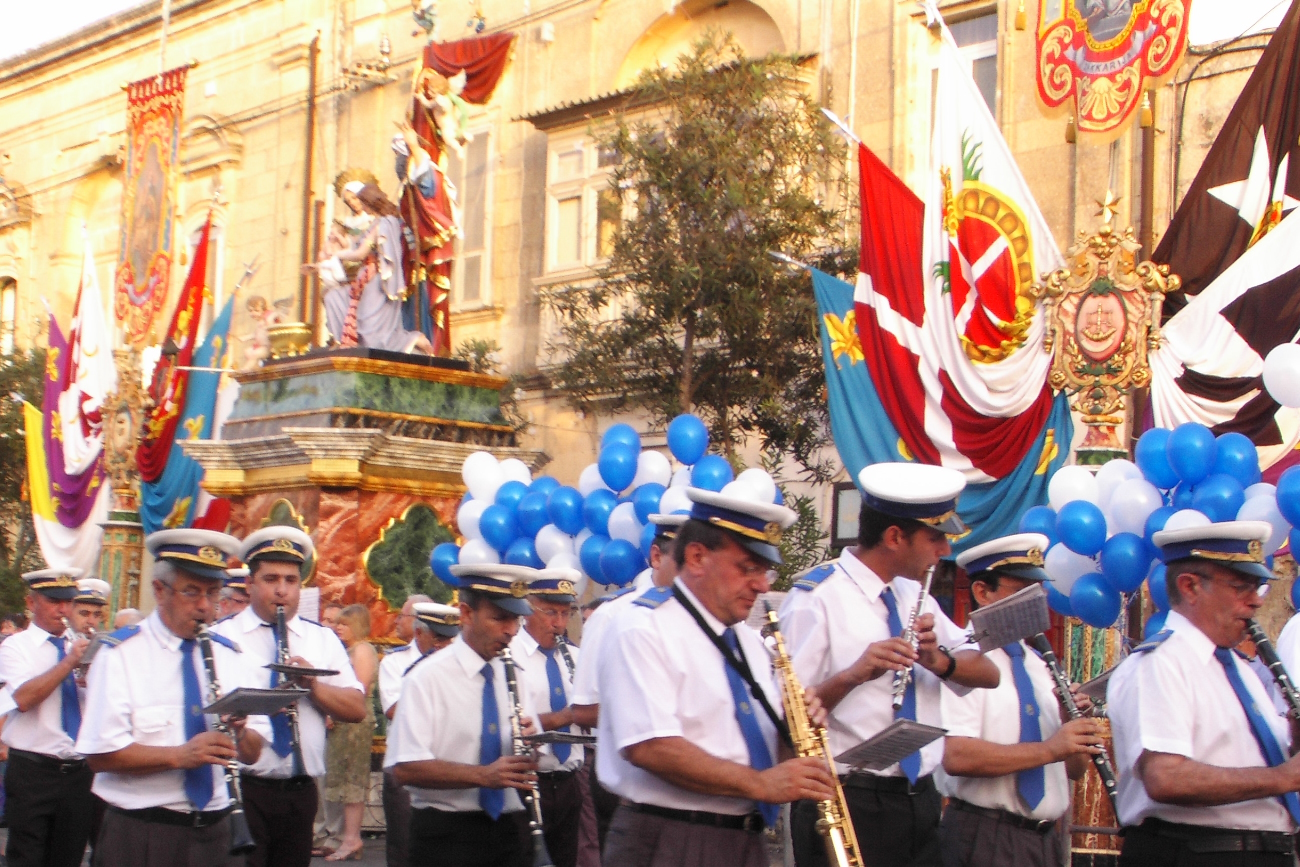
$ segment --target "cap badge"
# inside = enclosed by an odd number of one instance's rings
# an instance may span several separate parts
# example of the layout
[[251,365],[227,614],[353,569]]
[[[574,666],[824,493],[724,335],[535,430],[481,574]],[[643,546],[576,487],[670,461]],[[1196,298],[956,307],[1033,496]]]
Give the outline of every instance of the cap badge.
[[1263,546],[1261,541],[1257,539],[1253,539],[1248,542],[1248,552],[1257,562],[1263,562]]
[[778,522],[773,521],[766,523],[763,529],[763,534],[766,541],[771,544],[776,545],[780,543],[782,536],[782,529]]
[[276,538],[272,544],[272,547],[277,550],[284,551],[291,551],[295,550],[291,541],[285,538]]
[[203,546],[198,550],[197,555],[200,561],[209,563],[225,565],[225,557],[219,549],[214,546]]
[[567,580],[560,580],[557,584],[557,592],[566,595],[573,595],[575,592],[575,588],[572,582]]
[[526,598],[528,591],[528,582],[521,580],[515,580],[510,587],[510,592],[513,597],[518,598]]
[[1043,552],[1038,548],[1034,547],[1029,549],[1026,553],[1026,558],[1032,566],[1043,567],[1045,564]]

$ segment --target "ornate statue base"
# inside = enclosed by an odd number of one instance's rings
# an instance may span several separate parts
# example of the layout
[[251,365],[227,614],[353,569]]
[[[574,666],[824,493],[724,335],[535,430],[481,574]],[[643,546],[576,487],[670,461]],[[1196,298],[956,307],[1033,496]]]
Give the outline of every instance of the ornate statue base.
[[220,441],[186,441],[182,447],[205,468],[204,488],[231,501],[230,531],[240,536],[267,523],[294,520],[311,530],[318,551],[312,583],[328,602],[367,604],[372,613],[372,636],[390,632],[398,606],[410,592],[425,592],[448,599],[451,591],[433,577],[426,562],[433,543],[455,540],[455,515],[464,492],[460,469],[467,455],[486,448],[501,457],[517,457],[534,470],[547,460],[543,453],[520,450],[500,411],[500,392],[507,380],[470,372],[463,362],[365,349],[317,350],[301,356],[269,361],[261,368],[235,373],[242,390]]

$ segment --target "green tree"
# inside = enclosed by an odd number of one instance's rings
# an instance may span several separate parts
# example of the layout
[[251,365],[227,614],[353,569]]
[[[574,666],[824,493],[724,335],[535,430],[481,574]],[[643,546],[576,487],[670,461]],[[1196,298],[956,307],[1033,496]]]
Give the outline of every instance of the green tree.
[[0,614],[25,610],[25,587],[20,577],[23,572],[44,567],[36,541],[27,487],[26,444],[22,401],[39,404],[43,393],[46,352],[37,348],[27,353],[15,353],[0,361],[0,519],[4,524],[4,531],[0,533]]
[[541,300],[557,317],[561,337],[551,347],[558,362],[552,381],[578,409],[644,409],[661,423],[682,412],[695,412],[709,425],[712,439],[734,461],[737,445],[754,437],[765,451],[791,454],[810,478],[824,479],[829,472],[819,455],[829,432],[815,302],[805,274],[771,258],[772,251],[812,261],[836,233],[842,216],[826,205],[845,151],[818,113],[797,59],[785,55],[748,59],[732,37],[713,34],[702,40],[671,69],[652,68],[642,75],[626,109],[606,129],[593,131],[602,149],[619,157],[603,199],[604,211],[625,216],[609,240],[608,259],[591,281],[544,291]]

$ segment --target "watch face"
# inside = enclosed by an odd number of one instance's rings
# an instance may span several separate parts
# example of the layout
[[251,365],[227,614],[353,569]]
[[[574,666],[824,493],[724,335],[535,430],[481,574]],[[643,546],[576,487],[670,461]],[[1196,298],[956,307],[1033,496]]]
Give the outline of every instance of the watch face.
[[126,451],[131,445],[132,418],[129,409],[123,408],[116,413],[113,418],[111,432],[111,444],[116,451]]

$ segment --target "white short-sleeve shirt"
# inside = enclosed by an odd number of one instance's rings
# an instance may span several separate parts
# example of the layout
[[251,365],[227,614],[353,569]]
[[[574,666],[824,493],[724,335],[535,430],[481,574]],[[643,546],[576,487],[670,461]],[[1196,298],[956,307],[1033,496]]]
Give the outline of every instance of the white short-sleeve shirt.
[[[182,640],[167,629],[156,610],[139,625],[139,631],[116,646],[105,646],[98,652],[89,672],[85,710],[76,749],[83,755],[109,754],[136,743],[148,746],[174,747],[185,744],[185,700],[182,676]],[[184,790],[185,771],[171,770],[147,774],[96,773],[92,791],[112,806],[128,810],[161,807],[183,812],[193,810]],[[212,649],[222,696],[238,687],[256,687],[261,684],[244,655],[213,640]],[[229,802],[222,767],[212,765],[213,795],[205,810],[223,809]],[[208,702],[210,686],[197,643],[191,652],[191,664],[196,666],[203,701]],[[246,725],[265,739],[267,751],[272,735],[266,716],[250,716]],[[216,718],[207,716],[207,729],[214,730]]]
[[576,662],[572,698],[573,704],[584,706],[600,704],[598,669],[601,643],[610,626],[639,594],[633,587],[605,602],[592,613],[583,626],[582,637],[582,655]]
[[[804,686],[814,687],[854,665],[870,644],[890,638],[886,604],[880,598],[887,584],[856,557],[851,549],[845,549],[834,565],[834,571],[813,590],[791,590],[780,609],[781,626],[796,673]],[[892,704],[892,673],[887,673],[852,689],[828,715],[828,735],[832,752],[837,756],[876,734],[895,720]],[[940,692],[945,688],[964,695],[966,688],[946,683],[919,664],[913,668],[918,722],[941,727]],[[923,611],[934,615],[937,643],[952,650],[967,642],[967,633],[955,625],[930,595]],[[901,625],[905,628],[922,588],[918,582],[897,576],[887,585],[893,588]],[[932,774],[942,762],[943,742],[942,737],[921,749],[920,775]],[[897,763],[883,771],[884,776],[903,776]],[[837,765],[840,774],[848,773],[847,766]]]
[[[336,675],[320,678],[322,684],[364,691],[355,675],[346,649],[336,634],[328,628],[296,616],[285,622],[289,638],[289,655],[303,657],[314,667],[338,671]],[[243,611],[216,624],[213,629],[239,645],[257,681],[254,685],[260,688],[271,688],[272,672],[263,666],[278,660],[274,628],[263,621],[250,604]],[[299,733],[305,773],[313,777],[325,774],[326,727],[324,715],[309,698],[298,702]],[[246,766],[246,771],[256,776],[270,778],[289,778],[293,772],[293,754],[279,757],[268,742],[255,765]]]
[[[1135,767],[1139,758],[1146,751],[1183,756],[1203,764],[1232,768],[1263,767],[1268,766],[1250,727],[1249,720],[1219,661],[1214,657],[1215,645],[1201,630],[1177,612],[1171,610],[1165,624],[1173,634],[1152,650],[1134,653],[1121,663],[1108,683],[1107,697],[1117,757],[1119,821],[1125,826],[1137,825],[1149,817],[1191,825],[1293,833],[1296,827],[1279,799],[1266,798],[1210,807],[1179,806],[1151,800]],[[1234,654],[1232,658],[1239,676],[1266,719],[1284,752],[1290,742],[1286,719],[1275,713],[1262,683],[1251,668]]]
[[[428,657],[405,676],[391,730],[396,735],[385,761],[386,768],[404,763],[437,760],[473,765],[479,763],[482,731],[483,666],[491,664],[493,672],[493,688],[499,719],[497,735],[501,741],[501,755],[512,753],[511,709],[502,662],[498,657],[489,663],[467,644],[462,636],[457,636],[446,648]],[[481,810],[478,788],[454,789],[430,789],[408,786],[413,808],[430,807],[445,811],[466,812]],[[508,787],[505,791],[504,812],[523,810],[517,790]],[[526,692],[521,688],[521,702],[525,716],[531,715],[531,706]],[[517,677],[522,676],[521,665],[516,661]]]
[[[601,783],[627,800],[670,808],[743,815],[756,809],[752,800],[690,792],[628,762],[621,753],[629,746],[659,738],[680,737],[718,758],[750,766],[750,754],[736,717],[736,707],[721,653],[682,605],[673,597],[653,608],[633,603],[618,618],[618,629],[607,633],[600,652],[599,681],[602,699],[598,733],[597,770]],[[780,712],[781,698],[773,677],[770,655],[758,633],[741,622],[733,626],[741,649],[769,704]],[[777,730],[757,703],[752,708],[774,761],[777,755]],[[718,636],[725,629],[678,580],[674,586],[682,592]]]
[[[511,652],[520,665],[518,673],[521,688],[528,693],[530,706],[539,714],[551,713],[550,686],[547,671],[547,656],[538,643],[526,629],[521,629],[512,641]],[[576,770],[584,761],[584,747],[572,744],[567,761],[561,764],[553,754],[553,748],[548,744],[538,752],[539,770],[544,773]],[[566,707],[570,704],[573,691],[573,681],[561,651],[557,649],[556,659],[559,670],[563,694],[562,701]],[[578,648],[571,645],[565,648],[576,665],[581,657]]]
[[420,659],[421,655],[417,645],[413,642],[385,653],[380,662],[378,677],[378,688],[381,706],[386,714],[399,699],[404,672],[414,663]]
[[[63,759],[78,758],[73,739],[62,728],[62,689],[57,686],[36,708],[24,713],[11,704],[13,711],[3,726],[3,742],[9,747]],[[12,701],[13,693],[28,681],[53,669],[58,662],[58,649],[50,640],[49,633],[32,623],[28,628],[11,636],[0,645],[0,679],[4,684],[4,695]],[[57,640],[67,649],[69,643],[66,631]]]
[[[999,686],[993,689],[973,689],[961,697],[948,688],[940,691],[943,723],[950,737],[973,738],[1001,745],[1020,743],[1020,719],[1019,697],[1014,680],[1011,659],[1001,648],[988,652],[987,657],[998,667],[1001,678]],[[945,775],[944,794],[985,808],[1002,810],[1037,820],[1056,820],[1069,809],[1069,780],[1064,762],[1054,762],[1044,766],[1045,782],[1044,798],[1032,811],[1018,793],[1016,774],[993,777],[966,777]],[[1024,661],[1038,708],[1041,740],[1045,741],[1052,737],[1062,725],[1058,702],[1053,690],[1053,680],[1045,662],[1032,650],[1026,647]]]

